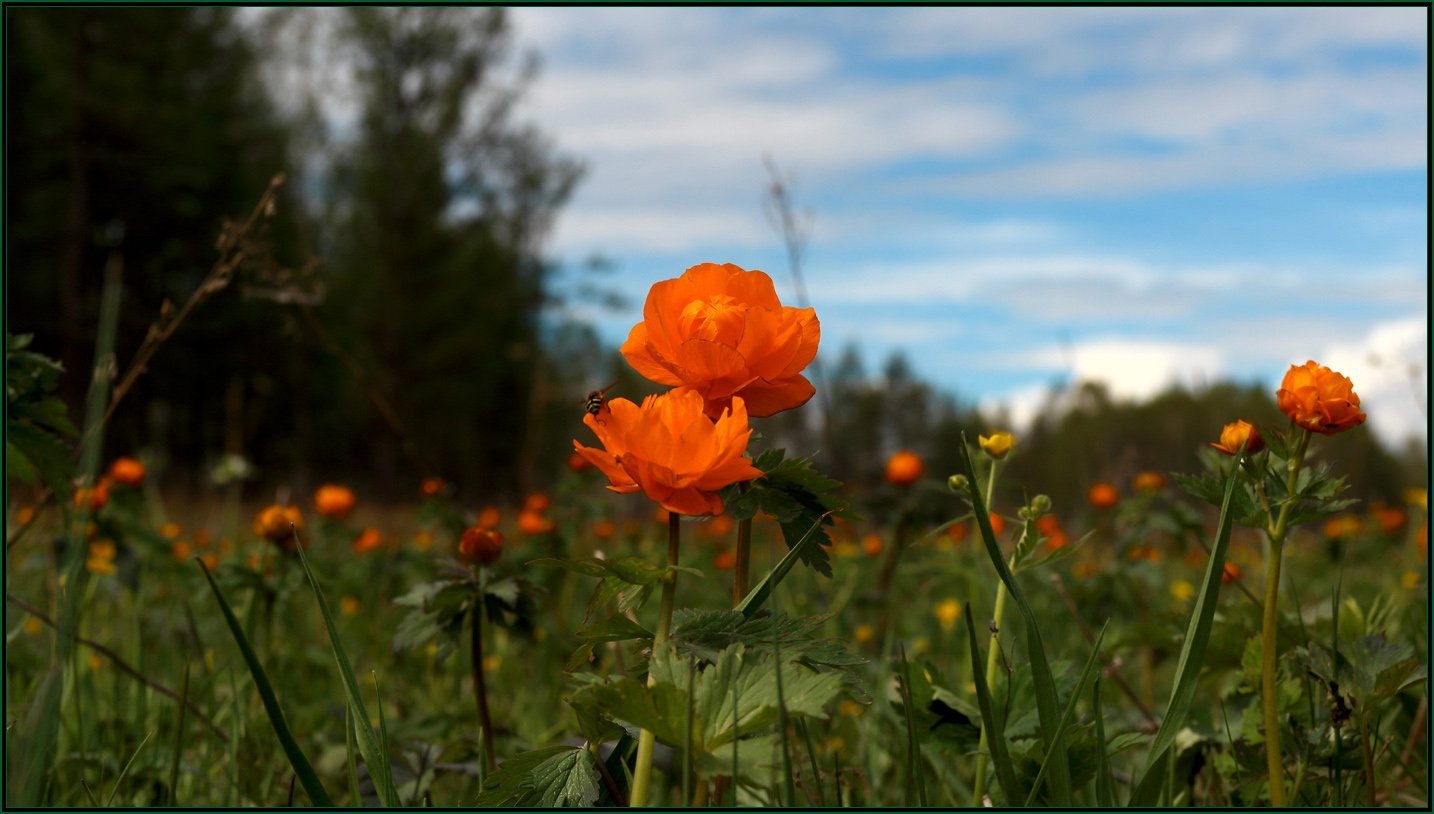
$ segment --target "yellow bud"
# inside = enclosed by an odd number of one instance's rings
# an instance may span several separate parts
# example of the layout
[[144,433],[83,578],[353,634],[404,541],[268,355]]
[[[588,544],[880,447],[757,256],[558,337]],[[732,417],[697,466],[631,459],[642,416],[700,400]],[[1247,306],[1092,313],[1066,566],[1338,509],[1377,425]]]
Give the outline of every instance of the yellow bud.
[[1016,440],[1013,434],[1007,431],[997,431],[988,436],[982,435],[978,436],[979,446],[990,458],[998,460],[1004,458],[1015,444]]

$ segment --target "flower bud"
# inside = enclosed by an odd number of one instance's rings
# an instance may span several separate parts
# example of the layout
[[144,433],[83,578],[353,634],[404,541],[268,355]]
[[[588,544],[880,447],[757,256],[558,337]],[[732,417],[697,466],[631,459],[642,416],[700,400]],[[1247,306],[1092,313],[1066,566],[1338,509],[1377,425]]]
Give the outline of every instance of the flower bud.
[[969,481],[966,476],[959,474],[955,474],[948,477],[948,486],[954,493],[966,495],[969,485]]

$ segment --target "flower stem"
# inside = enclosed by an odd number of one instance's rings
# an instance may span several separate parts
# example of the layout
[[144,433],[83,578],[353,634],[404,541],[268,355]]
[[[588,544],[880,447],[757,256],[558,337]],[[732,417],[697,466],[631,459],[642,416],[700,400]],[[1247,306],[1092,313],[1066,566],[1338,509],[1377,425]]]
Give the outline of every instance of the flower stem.
[[[751,537],[753,519],[749,518],[738,522],[733,581],[732,604],[734,608],[746,597],[749,581]],[[747,489],[747,484],[743,483],[738,488],[743,491]]]
[[1262,680],[1261,687],[1271,807],[1286,806],[1276,683],[1277,675],[1277,634],[1278,612],[1277,604],[1283,543],[1288,529],[1288,520],[1296,502],[1295,493],[1298,476],[1311,436],[1310,430],[1305,429],[1301,434],[1287,463],[1287,485],[1285,498],[1273,527],[1267,529],[1269,551],[1266,567],[1266,588],[1263,610],[1262,645]]
[[[648,801],[655,741],[655,734],[650,730],[642,729],[639,734],[636,762],[629,807],[644,807]],[[655,659],[659,649],[667,642],[675,600],[676,570],[669,570],[664,577],[659,608],[659,616],[654,634],[652,652]],[[674,512],[669,513],[668,566],[677,566],[680,534],[680,515]],[[647,684],[650,688],[657,682],[649,667]]]
[[[998,635],[1002,625],[1004,609],[1007,599],[1007,589],[1004,582],[998,582],[985,674],[987,687],[993,687],[999,666],[999,644]],[[979,750],[976,757],[973,806],[980,807],[984,806],[988,764],[986,754],[989,746],[987,727],[983,720],[980,732]],[[1000,461],[993,459],[989,470],[987,486],[984,496],[985,504],[982,508],[989,516]],[[1010,565],[1014,568],[1016,564],[1013,559]]]
[[486,767],[488,773],[492,773],[496,768],[492,726],[486,694],[486,685],[484,673],[482,641],[483,615],[482,599],[472,609],[471,629],[471,665],[474,681],[476,702],[478,709],[484,742]]

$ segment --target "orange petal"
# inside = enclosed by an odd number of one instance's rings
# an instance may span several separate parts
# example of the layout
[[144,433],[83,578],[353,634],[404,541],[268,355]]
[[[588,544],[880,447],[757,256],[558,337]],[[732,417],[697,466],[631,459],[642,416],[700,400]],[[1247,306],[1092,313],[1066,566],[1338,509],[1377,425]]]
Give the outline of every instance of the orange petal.
[[732,347],[701,339],[689,339],[679,346],[676,360],[681,368],[681,374],[685,384],[700,389],[703,396],[709,400],[728,396],[745,386],[757,377],[749,370],[745,358]]
[[622,354],[639,374],[652,381],[669,386],[681,385],[681,380],[674,372],[674,365],[665,362],[658,351],[649,340],[649,334],[645,323],[639,323],[634,326],[627,339],[619,349]]
[[609,478],[613,490],[628,493],[637,491],[637,485],[634,481],[612,455],[604,450],[586,447],[574,440],[574,450],[595,466]]
[[791,378],[773,382],[760,380],[741,389],[740,396],[745,400],[749,414],[754,417],[766,417],[782,411],[799,407],[806,403],[816,393],[813,386],[804,376],[798,375]]

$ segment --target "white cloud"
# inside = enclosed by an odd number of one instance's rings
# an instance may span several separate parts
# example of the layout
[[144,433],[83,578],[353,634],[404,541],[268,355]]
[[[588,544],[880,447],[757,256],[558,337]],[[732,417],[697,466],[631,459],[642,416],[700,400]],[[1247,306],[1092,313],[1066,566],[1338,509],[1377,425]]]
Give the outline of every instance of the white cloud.
[[1359,342],[1328,345],[1316,360],[1349,377],[1361,399],[1361,408],[1368,414],[1367,425],[1386,443],[1398,445],[1413,437],[1428,443],[1428,314],[1424,313],[1378,323]]

